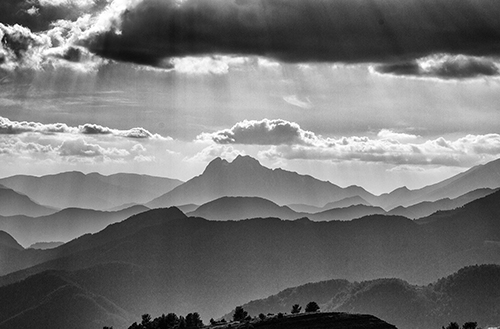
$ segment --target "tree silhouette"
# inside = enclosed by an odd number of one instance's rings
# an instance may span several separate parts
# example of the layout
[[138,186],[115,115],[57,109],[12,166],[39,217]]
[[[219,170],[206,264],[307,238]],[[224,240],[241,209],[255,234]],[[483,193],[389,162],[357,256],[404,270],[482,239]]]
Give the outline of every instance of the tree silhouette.
[[298,304],[294,304],[292,307],[291,313],[294,314],[300,313],[301,309],[302,309],[300,305]]
[[241,321],[245,320],[245,319],[248,315],[248,313],[244,310],[242,306],[238,306],[237,308],[236,306],[233,316],[233,321]]
[[259,314],[259,319],[262,320],[263,320],[267,317],[262,313]]
[[476,329],[477,327],[477,322],[465,322],[462,327],[462,329]]
[[451,322],[445,327],[447,328],[443,327],[441,328],[443,329],[460,329],[460,328],[457,322]]
[[[309,313],[310,312],[317,312],[320,308],[318,304],[316,302],[312,301],[313,302],[310,302],[306,305],[305,312]],[[448,329],[453,329],[451,328],[445,328]]]

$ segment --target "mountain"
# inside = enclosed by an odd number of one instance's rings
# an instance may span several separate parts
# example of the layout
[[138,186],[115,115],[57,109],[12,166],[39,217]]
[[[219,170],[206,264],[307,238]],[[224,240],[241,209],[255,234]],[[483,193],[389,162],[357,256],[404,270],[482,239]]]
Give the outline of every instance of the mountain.
[[0,229],[0,244],[1,246],[17,250],[22,250],[24,249],[11,235],[4,231],[1,231]]
[[472,191],[453,199],[445,198],[433,202],[429,201],[425,201],[411,206],[405,207],[400,206],[395,208],[388,212],[388,214],[395,215],[404,216],[408,218],[415,219],[428,216],[438,211],[449,210],[460,207],[470,202],[490,194],[498,190],[496,189],[483,188]]
[[64,242],[37,242],[35,243],[30,245],[28,248],[34,249],[38,249],[42,250],[51,249],[58,247],[64,244]]
[[81,329],[100,328],[104,326],[125,327],[133,318],[125,311],[99,294],[93,293],[71,280],[70,276],[64,272],[50,271],[35,275],[23,281],[4,287],[0,287],[0,294],[2,298],[0,302],[0,329],[15,328],[76,328]]
[[289,288],[267,298],[250,302],[241,306],[250,314],[258,314],[262,312],[289,312],[294,304],[305,305],[310,301],[315,300],[320,306],[322,311],[349,312],[371,314],[388,322],[393,323],[401,329],[436,328],[447,325],[451,321],[455,321],[461,324],[468,321],[477,321],[480,327],[487,327],[497,325],[500,320],[500,315],[498,311],[498,301],[500,297],[500,265],[482,265],[463,268],[455,273],[426,286],[412,285],[400,279],[381,279],[359,282],[351,282],[344,280],[332,280],[308,284],[301,286]]
[[204,204],[200,206],[194,211],[187,214],[189,216],[196,216],[211,220],[234,220],[261,217],[274,217],[284,219],[295,219],[305,216],[292,210],[286,206],[279,206],[273,202],[259,197],[223,197]]
[[135,214],[148,210],[148,208],[141,206],[135,206],[119,211],[111,212],[74,208],[68,208],[50,215],[35,218],[24,216],[0,217],[0,230],[6,231],[15,236],[21,244],[28,246],[36,242],[43,241],[69,241],[87,233],[94,233],[103,229],[108,225],[125,219]]
[[386,214],[385,210],[379,207],[369,206],[358,204],[359,205],[354,205],[343,208],[337,208],[331,209],[317,213],[308,215],[309,218],[313,220],[349,220],[365,216],[379,214]]
[[348,197],[338,201],[328,203],[322,207],[318,207],[305,204],[289,204],[288,207],[297,212],[308,213],[317,213],[336,208],[345,208],[356,205],[362,205],[371,206],[371,204],[359,196],[351,196],[353,197]]
[[149,208],[154,208],[192,203],[201,204],[226,196],[238,196],[261,197],[281,205],[295,203],[321,206],[328,202],[336,201],[353,196],[360,196],[366,199],[375,197],[361,187],[353,186],[342,188],[329,182],[317,180],[313,177],[279,169],[270,169],[263,166],[255,159],[249,156],[239,156],[230,163],[225,160],[217,158],[210,162],[203,173],[146,204]]
[[262,320],[258,319],[245,323],[237,324],[231,323],[221,326],[217,324],[217,328],[224,329],[229,329],[234,327],[237,329],[243,329],[249,326],[260,329],[277,329],[281,328],[294,329],[327,329],[331,328],[346,329],[396,329],[396,327],[371,315],[365,314],[354,314],[334,312],[325,313],[313,312],[307,313],[279,316],[269,316]]
[[17,192],[11,189],[4,186],[0,185],[0,216],[6,216],[23,215],[36,217],[51,214],[56,212],[58,210],[49,207],[43,206],[37,203],[25,195]]
[[385,209],[392,209],[398,206],[410,206],[425,201],[435,201],[441,199],[449,198],[453,199],[472,191],[483,188],[495,189],[500,187],[500,158],[483,165],[476,166],[464,172],[438,183],[414,190],[409,190],[405,187],[395,190],[390,193],[380,195],[376,203],[369,200],[371,204],[381,206]]
[[[78,271],[97,266],[91,277],[81,276],[76,282],[87,288],[90,292],[102,295],[131,314],[139,314],[145,310],[153,314],[160,314],[166,310],[181,314],[197,311],[204,317],[216,317],[249,300],[262,298],[283,288],[333,278],[344,278],[357,281],[364,281],[384,277],[397,277],[415,284],[426,284],[468,265],[492,263],[500,264],[500,192],[496,192],[455,210],[433,215],[425,221],[414,221],[398,216],[373,215],[349,221],[314,222],[304,218],[292,221],[272,218],[231,221],[209,221],[203,218],[187,217],[176,208],[150,210],[136,215],[122,222],[111,225],[101,232],[85,235],[57,248],[43,251],[27,250],[18,252],[15,260],[37,261],[36,265],[0,278],[0,285],[13,283],[46,270]],[[108,264],[123,263],[134,266],[139,274],[120,272],[119,268],[108,268]]]
[[287,204],[287,206],[291,209],[296,212],[305,213],[315,213],[319,212],[324,211],[323,207],[319,207],[305,204]]
[[84,208],[100,210],[110,209],[131,203],[144,203],[171,190],[182,183],[181,181],[165,178],[133,174],[118,174],[106,176],[96,173],[84,174],[80,172],[66,172],[58,174],[38,177],[33,176],[21,175],[0,179],[0,184],[28,196],[39,203],[61,209],[68,208]]
[[371,204],[359,196],[351,196],[353,197],[348,197],[338,201],[334,202],[330,202],[326,204],[323,208],[325,210],[336,208],[344,208],[349,207],[355,205],[360,205],[371,206]]

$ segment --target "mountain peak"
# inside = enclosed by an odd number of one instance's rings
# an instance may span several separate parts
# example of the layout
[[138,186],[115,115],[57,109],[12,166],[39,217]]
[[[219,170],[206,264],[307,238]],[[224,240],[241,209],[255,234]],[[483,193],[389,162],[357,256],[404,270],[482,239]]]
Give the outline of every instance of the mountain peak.
[[249,166],[247,165],[257,166],[261,166],[260,162],[256,159],[250,156],[246,155],[238,155],[232,162],[231,164],[234,165],[242,165]]

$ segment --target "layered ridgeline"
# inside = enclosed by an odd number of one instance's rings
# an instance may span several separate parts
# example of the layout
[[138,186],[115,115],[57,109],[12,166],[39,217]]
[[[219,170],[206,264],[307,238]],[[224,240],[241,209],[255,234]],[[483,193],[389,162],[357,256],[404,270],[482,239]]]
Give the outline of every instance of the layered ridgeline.
[[[304,306],[311,301],[316,301],[322,311],[365,313],[371,314],[395,325],[400,329],[438,328],[452,321],[463,323],[470,321],[478,322],[479,326],[484,328],[496,326],[500,323],[500,313],[498,308],[500,297],[500,265],[482,265],[466,267],[451,275],[425,286],[412,285],[400,279],[381,279],[359,282],[352,282],[345,280],[331,280],[308,284],[284,290],[275,295],[243,305],[244,309],[251,314],[258,314],[264,312],[290,312],[294,303]],[[232,314],[224,316],[229,319]]]
[[[20,175],[0,179],[0,184],[11,189],[28,196],[37,203],[61,209],[66,208],[84,208],[100,210],[119,210],[121,206],[129,207],[134,204],[144,203],[179,186],[182,182],[178,180],[153,176],[121,173],[107,176],[96,173],[84,174],[80,172],[66,172],[58,174],[38,177],[34,176]],[[46,215],[46,212],[38,215]]]
[[22,193],[19,193],[13,190],[2,185],[0,185],[0,216],[26,215],[27,216],[39,216],[48,215],[54,213],[58,211],[58,209],[53,208],[41,205]]
[[117,211],[102,211],[86,209],[72,208],[68,208],[49,215],[37,217],[31,217],[19,215],[15,216],[0,216],[0,229],[10,233],[25,247],[38,242],[63,241],[68,241],[76,238],[84,234],[97,232],[103,229],[110,224],[121,221],[135,214],[149,210],[146,206],[137,205]]
[[59,247],[48,250],[11,250],[15,257],[2,257],[10,263],[17,263],[19,268],[37,265],[0,278],[0,285],[7,285],[48,270],[58,270],[60,275],[89,292],[102,297],[135,317],[145,313],[160,314],[168,311],[180,314],[196,311],[204,318],[217,317],[250,300],[264,297],[288,287],[334,278],[345,278],[351,281],[360,281],[388,277],[398,277],[411,283],[427,284],[468,265],[493,263],[500,264],[500,192],[496,192],[453,211],[441,212],[417,222],[402,217],[377,215],[349,221],[315,222],[305,219],[290,221],[270,218],[235,221],[209,221],[202,218],[187,217],[176,208],[151,210],[134,216],[120,223],[114,224],[99,233],[87,235]]

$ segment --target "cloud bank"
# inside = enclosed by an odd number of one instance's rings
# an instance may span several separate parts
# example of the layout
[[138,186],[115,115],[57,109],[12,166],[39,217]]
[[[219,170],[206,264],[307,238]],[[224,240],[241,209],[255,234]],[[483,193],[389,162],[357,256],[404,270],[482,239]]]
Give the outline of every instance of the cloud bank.
[[275,58],[287,62],[391,62],[395,60],[421,58],[433,53],[444,53],[480,56],[494,56],[500,53],[500,3],[496,0],[335,0],[182,0],[148,0],[134,2],[114,18],[108,29],[92,33],[85,41],[86,46],[93,52],[108,58],[150,65],[160,65],[165,58],[183,56],[214,54],[234,54],[255,55]]
[[34,133],[49,134],[65,133],[70,134],[95,135],[111,135],[121,137],[145,139],[171,140],[171,137],[164,137],[158,134],[153,134],[144,128],[138,127],[127,130],[120,130],[89,123],[75,127],[68,126],[67,124],[61,123],[45,124],[37,122],[17,121],[12,121],[4,117],[0,117],[0,135],[4,134],[11,135],[26,133],[30,132]]
[[[289,62],[386,63],[376,68],[378,72],[387,74],[457,78],[498,75],[498,67],[493,61],[500,53],[500,2],[495,0],[292,0],[5,0],[0,5],[0,69],[13,69],[17,67],[41,68],[80,63],[80,69],[90,69],[100,65],[103,58],[173,69],[178,66],[181,71],[190,71],[200,64],[207,73],[220,73],[228,70],[224,61],[214,61],[207,57],[202,61],[180,61],[180,58],[202,56],[258,56]],[[429,56],[437,54],[463,55],[465,59],[436,60]]]
[[211,141],[215,144],[234,144],[271,146],[259,153],[261,157],[272,159],[297,159],[347,161],[378,162],[394,165],[431,165],[468,167],[476,164],[484,160],[492,160],[500,156],[500,134],[469,135],[453,140],[448,140],[442,137],[434,139],[425,139],[421,136],[384,129],[374,137],[358,136],[353,136],[337,138],[324,137],[313,132],[304,130],[296,123],[283,120],[271,120],[266,119],[259,121],[245,121],[235,124],[232,128],[199,135],[198,140]]
[[494,76],[500,76],[500,64],[490,58],[477,57],[473,56],[456,55],[454,56],[441,54],[431,56],[408,62],[393,64],[385,64],[374,67],[374,71],[381,74],[416,77],[424,77],[446,79],[463,79]]

